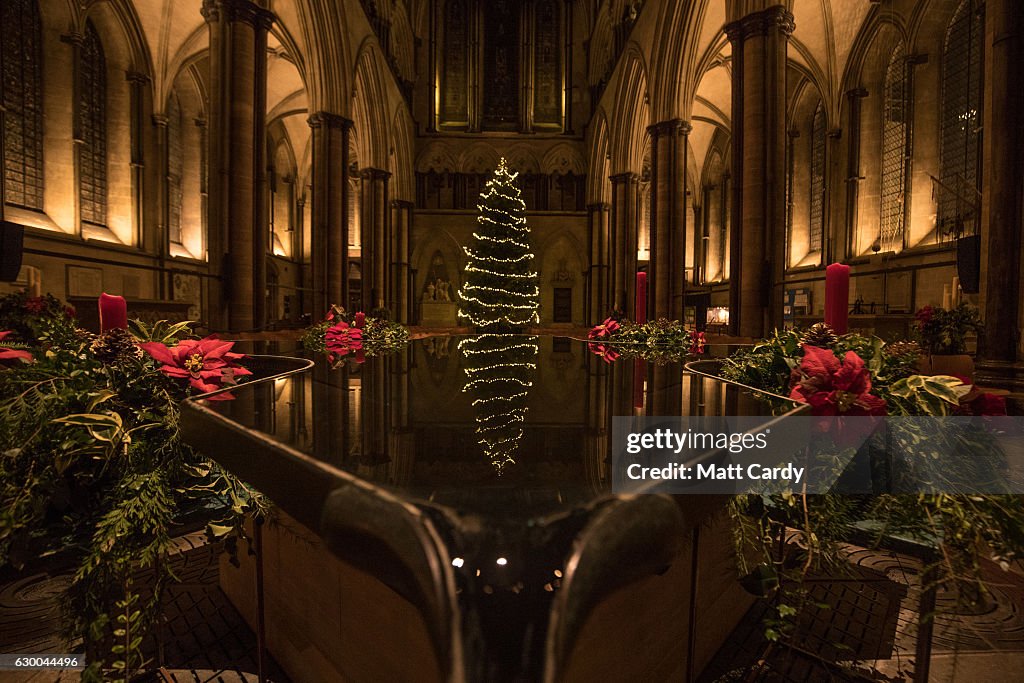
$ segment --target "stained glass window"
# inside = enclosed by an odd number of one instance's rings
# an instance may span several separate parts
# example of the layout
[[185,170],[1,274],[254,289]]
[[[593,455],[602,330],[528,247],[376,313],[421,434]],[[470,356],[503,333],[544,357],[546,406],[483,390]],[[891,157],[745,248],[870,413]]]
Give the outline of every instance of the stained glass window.
[[464,0],[450,0],[445,4],[443,90],[442,123],[465,124],[468,120],[468,71],[469,23]]
[[812,252],[823,250],[824,218],[825,176],[826,148],[826,119],[823,105],[820,101],[814,113],[810,139],[811,148],[809,234],[809,249]]
[[81,173],[80,182],[80,213],[82,222],[105,227],[107,220],[107,161],[106,62],[101,42],[93,23],[88,21],[81,50],[79,112],[79,123],[81,138],[79,157]]
[[909,113],[908,68],[904,46],[901,41],[893,51],[885,76],[882,127],[882,146],[880,228],[881,245],[883,250],[898,250],[903,247],[905,212],[905,202],[908,159],[908,141],[910,129]]
[[183,124],[181,106],[176,93],[172,93],[169,99],[167,113],[167,133],[168,155],[167,183],[168,203],[168,225],[169,239],[172,244],[182,244],[183,177],[184,169]]
[[554,0],[543,0],[537,3],[535,10],[534,106],[534,122],[545,124],[560,124],[562,112],[562,79],[559,6]]
[[972,218],[977,201],[976,192],[979,183],[978,162],[980,157],[982,109],[982,49],[983,21],[975,0],[963,0],[948,27],[943,48],[942,95],[940,139],[940,186],[938,190],[938,239],[949,239],[958,235],[963,226],[963,221]]
[[3,80],[3,103],[5,110],[4,140],[6,193],[2,199],[7,203],[35,210],[42,210],[44,181],[43,168],[42,36],[41,22],[37,0],[3,0],[0,4],[0,68]]

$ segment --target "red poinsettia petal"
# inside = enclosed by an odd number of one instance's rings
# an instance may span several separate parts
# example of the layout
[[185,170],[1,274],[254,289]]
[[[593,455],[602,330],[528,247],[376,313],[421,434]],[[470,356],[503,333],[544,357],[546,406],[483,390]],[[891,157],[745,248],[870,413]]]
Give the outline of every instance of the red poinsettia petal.
[[4,340],[5,338],[11,334],[12,334],[12,331],[0,331],[0,341]]
[[803,375],[813,377],[831,377],[840,367],[839,360],[831,350],[817,347],[810,345],[803,345],[804,355],[800,365],[800,370]]
[[859,395],[870,391],[871,387],[870,376],[862,359],[854,352],[848,351],[845,356],[841,368],[835,372],[833,379],[833,386],[840,389]]
[[33,355],[28,351],[16,349],[8,349],[0,349],[0,359],[7,360],[13,360],[18,359],[30,362],[34,359]]
[[203,393],[214,391],[221,388],[220,384],[206,382],[198,378],[190,378],[190,384],[199,391]]
[[852,415],[859,414],[871,416],[884,416],[887,412],[887,404],[885,400],[874,395],[866,393],[858,397],[854,405],[857,410],[852,410],[848,413]]
[[214,358],[219,359],[233,347],[234,342],[228,341],[222,341],[215,337],[210,336],[201,340],[197,347],[197,351],[203,354],[205,358],[212,359]]
[[156,342],[142,342],[137,345],[148,353],[152,357],[157,361],[166,365],[176,365],[176,360],[170,349],[162,343]]
[[160,368],[162,372],[170,376],[180,378],[185,378],[190,376],[190,373],[183,368],[175,365],[165,365]]

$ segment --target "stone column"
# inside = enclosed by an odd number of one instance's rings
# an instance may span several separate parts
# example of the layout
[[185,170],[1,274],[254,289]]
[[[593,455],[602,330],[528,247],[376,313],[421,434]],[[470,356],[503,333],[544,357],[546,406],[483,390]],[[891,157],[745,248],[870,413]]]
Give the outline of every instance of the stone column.
[[170,253],[170,200],[168,192],[169,172],[169,122],[167,116],[154,114],[151,118],[156,148],[155,160],[157,171],[157,180],[154,184],[157,221],[156,240],[159,240],[155,250],[159,255],[160,268],[158,296],[165,299],[173,297],[173,275],[166,271],[166,258]]
[[747,337],[761,337],[769,330],[781,324],[784,289],[786,218],[785,174],[786,142],[786,62],[788,41],[794,29],[793,15],[780,4],[749,15],[725,27],[733,51],[732,138],[732,176],[735,180],[734,207],[731,223],[730,325],[731,334]]
[[362,308],[368,313],[375,308],[384,307],[388,300],[387,270],[390,262],[388,237],[389,232],[390,212],[388,197],[388,182],[391,174],[385,170],[369,168],[362,171],[361,199],[361,252]]
[[1024,388],[1024,349],[1021,344],[1021,329],[1024,318],[1019,302],[1024,284],[1022,280],[1022,250],[1024,246],[1024,160],[1020,155],[1024,142],[1024,91],[1020,87],[1024,74],[1024,6],[1017,0],[988,0],[985,9],[985,69],[982,210],[982,296],[985,327],[978,373],[994,383],[1018,389]]
[[391,204],[392,208],[391,251],[391,293],[389,306],[394,320],[407,325],[411,320],[412,285],[410,275],[410,237],[413,219],[413,203],[405,200],[393,200]]
[[639,223],[638,188],[638,177],[636,173],[627,172],[611,176],[612,188],[611,221],[612,229],[611,242],[611,262],[612,269],[611,293],[612,309],[623,313],[629,318],[633,318],[635,305],[635,284],[637,265],[637,234]]
[[247,0],[203,0],[202,12],[210,29],[210,73],[209,162],[210,170],[208,220],[211,272],[220,278],[211,285],[210,302],[211,326],[237,331],[261,330],[265,322],[265,303],[267,235],[262,194],[266,152],[265,135],[266,101],[267,35],[274,14]]
[[610,205],[606,203],[596,203],[588,205],[589,259],[590,263],[588,275],[588,294],[586,318],[587,324],[595,324],[605,318],[611,311],[611,302],[609,298],[609,265],[611,256],[609,238],[609,219]]
[[676,119],[656,124],[648,128],[651,139],[651,200],[650,225],[651,255],[649,268],[648,301],[650,317],[654,319],[662,317],[674,320],[682,320],[685,289],[686,200],[687,137],[691,129],[689,122]]
[[311,244],[313,304],[312,318],[318,321],[332,304],[348,306],[348,294],[349,158],[349,136],[353,122],[343,117],[325,112],[317,112],[308,119],[312,132],[312,169]]

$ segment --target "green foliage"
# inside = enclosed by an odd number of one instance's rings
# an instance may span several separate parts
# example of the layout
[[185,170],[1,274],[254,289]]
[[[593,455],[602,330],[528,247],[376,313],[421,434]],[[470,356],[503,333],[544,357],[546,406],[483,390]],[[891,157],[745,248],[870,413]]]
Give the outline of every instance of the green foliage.
[[[376,309],[373,313],[381,313],[380,317],[366,316],[363,321],[361,346],[366,356],[370,357],[397,352],[409,342],[409,331],[404,325],[391,321],[386,317],[387,313],[384,309]],[[303,348],[316,353],[323,353],[327,351],[325,340],[326,331],[341,321],[353,326],[357,314],[350,314],[342,307],[333,304],[326,319],[305,329],[300,339]]]
[[[144,665],[138,646],[156,616],[164,584],[172,578],[166,561],[171,532],[195,496],[222,501],[224,513],[219,525],[229,527],[235,540],[246,515],[264,514],[265,504],[257,494],[204,460],[179,439],[179,404],[191,391],[187,383],[161,373],[158,363],[128,342],[126,352],[102,360],[97,351],[105,340],[129,338],[123,330],[96,338],[57,317],[52,324],[24,323],[18,328],[42,335],[25,340],[37,349],[34,362],[0,369],[0,567],[23,568],[27,562],[57,554],[77,566],[62,607],[68,639],[83,639],[91,667],[84,672],[85,680],[125,679]],[[142,339],[170,343],[188,334],[188,325],[161,323],[147,326],[135,321],[132,328]],[[141,572],[149,577],[145,591],[133,584]],[[0,298],[0,311],[11,304]]]
[[956,308],[950,309],[927,307],[921,309],[916,316],[918,321],[917,334],[924,348],[931,354],[966,354],[966,343],[968,334],[972,332],[981,332],[982,322],[978,309],[965,303],[961,303]]
[[[793,372],[802,360],[805,330],[788,329],[775,331],[772,336],[748,348],[737,350],[723,362],[722,375],[732,381],[779,395],[790,395]],[[850,333],[834,337],[827,346],[841,360],[850,350],[863,359],[872,379],[872,392],[889,401],[889,384],[914,374],[917,359],[916,349],[904,343],[888,344],[879,338]]]
[[139,320],[133,319],[128,322],[129,332],[140,342],[157,342],[169,346],[175,345],[183,339],[188,338],[192,335],[192,321],[185,321],[173,323],[163,320],[157,321],[151,325]]
[[596,343],[611,344],[615,350],[627,357],[637,357],[658,364],[679,362],[696,353],[694,332],[686,328],[682,322],[662,318],[640,324],[630,321],[622,321],[620,326],[608,340],[594,339]]
[[[813,573],[841,574],[849,568],[843,545],[854,542],[882,543],[887,537],[902,536],[933,547],[940,579],[960,588],[959,599],[970,604],[984,593],[980,561],[988,556],[1005,568],[1024,557],[1024,496],[927,494],[911,495],[809,495],[799,490],[772,496],[745,495],[732,500],[736,550],[745,585],[761,596],[775,595],[778,608],[765,625],[769,640],[783,639],[791,632],[793,618],[807,603],[806,578]],[[886,400],[888,415],[944,417],[956,413],[968,388],[957,377],[917,375],[915,368],[921,348],[909,342],[885,343],[879,339],[852,334],[828,337],[819,333],[818,338],[840,358],[850,350],[862,358],[871,373],[872,391]],[[940,491],[944,481],[988,481],[1001,475],[992,469],[991,458],[958,458],[961,470],[950,472],[936,459],[940,453],[991,455],[994,446],[990,434],[967,423],[904,421],[890,422],[888,440],[870,445],[890,451],[898,450],[918,485],[932,483]],[[786,330],[735,354],[724,362],[723,373],[728,379],[776,394],[789,395],[792,371],[802,360],[805,331]]]
[[8,330],[14,333],[16,340],[26,344],[32,344],[56,336],[63,339],[67,333],[74,333],[74,311],[49,294],[37,297],[29,297],[26,292],[22,291],[0,297],[0,331]]
[[913,375],[894,382],[889,388],[890,414],[941,416],[950,415],[959,405],[960,400],[970,389],[958,378],[947,376],[929,376]]

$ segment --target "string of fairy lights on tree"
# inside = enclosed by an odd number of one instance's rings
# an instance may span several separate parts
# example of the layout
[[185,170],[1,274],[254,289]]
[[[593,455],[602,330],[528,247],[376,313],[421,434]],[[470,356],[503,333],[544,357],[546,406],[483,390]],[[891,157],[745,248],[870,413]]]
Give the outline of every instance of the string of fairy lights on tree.
[[536,357],[539,351],[538,337],[509,334],[483,334],[463,339],[457,346],[464,359],[464,370],[467,380],[462,389],[471,396],[477,425],[476,433],[487,457],[500,475],[505,467],[515,463],[514,457],[524,433],[523,428],[528,410],[527,403],[528,395],[536,368]]
[[479,202],[478,230],[473,233],[473,246],[463,248],[468,260],[465,270],[465,279],[459,294],[459,316],[483,332],[510,332],[525,325],[538,322],[539,294],[538,275],[533,269],[534,255],[531,251],[524,201],[516,181],[518,173],[510,171],[503,157],[497,169],[486,183]]

